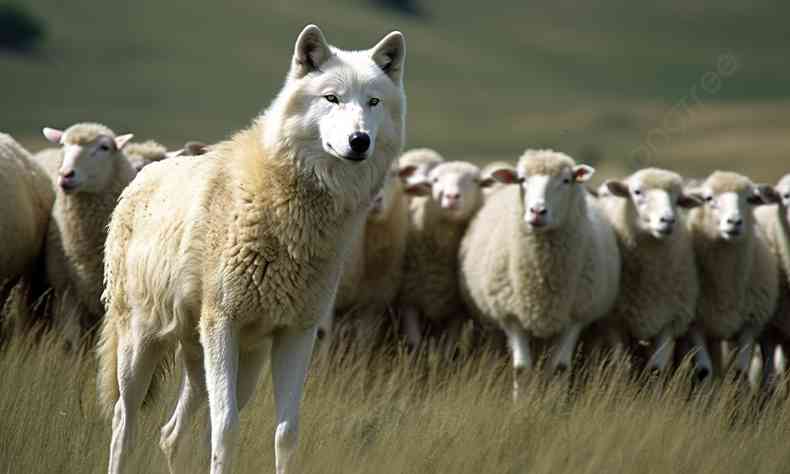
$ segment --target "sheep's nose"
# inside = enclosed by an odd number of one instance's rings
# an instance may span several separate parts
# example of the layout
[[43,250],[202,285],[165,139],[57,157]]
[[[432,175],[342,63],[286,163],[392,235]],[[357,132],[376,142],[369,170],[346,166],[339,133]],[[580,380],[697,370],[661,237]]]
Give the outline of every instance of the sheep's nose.
[[741,226],[743,223],[743,219],[739,216],[735,217],[729,217],[726,222],[731,225],[734,226]]
[[676,221],[676,220],[675,216],[671,216],[667,215],[668,216],[663,216],[660,218],[660,222],[669,225],[674,225]]
[[363,132],[353,132],[349,137],[349,144],[352,150],[356,153],[361,154],[366,152],[369,148],[371,142],[370,137],[367,133]]
[[460,199],[461,196],[460,193],[446,193],[444,194],[445,198],[446,198],[450,200],[456,200]]
[[537,206],[533,206],[529,209],[531,213],[537,216],[541,216],[546,214],[547,210],[545,206],[541,205]]
[[59,173],[63,178],[70,179],[74,177],[75,173],[74,169],[69,171],[64,173],[65,172],[61,171]]

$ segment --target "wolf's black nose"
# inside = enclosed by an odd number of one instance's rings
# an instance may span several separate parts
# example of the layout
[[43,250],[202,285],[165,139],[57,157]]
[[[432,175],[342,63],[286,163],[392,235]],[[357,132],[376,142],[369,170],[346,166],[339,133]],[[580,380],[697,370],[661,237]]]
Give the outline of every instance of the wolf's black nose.
[[360,154],[365,153],[368,149],[370,145],[370,138],[368,134],[363,132],[355,132],[350,135],[349,140],[349,144],[352,150],[356,153]]

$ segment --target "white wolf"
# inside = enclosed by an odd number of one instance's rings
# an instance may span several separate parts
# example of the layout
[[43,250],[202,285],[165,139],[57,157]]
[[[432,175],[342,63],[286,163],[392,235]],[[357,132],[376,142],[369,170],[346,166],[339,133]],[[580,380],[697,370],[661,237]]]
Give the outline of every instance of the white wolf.
[[298,37],[290,70],[281,92],[250,128],[211,148],[208,159],[176,158],[147,166],[124,192],[112,218],[105,248],[105,304],[107,308],[99,349],[99,394],[107,412],[113,411],[109,473],[121,472],[128,454],[138,411],[163,360],[178,346],[184,370],[179,399],[173,415],[163,428],[160,442],[172,473],[176,468],[177,448],[194,412],[208,397],[211,427],[211,474],[230,472],[239,433],[238,414],[254,391],[269,341],[277,420],[275,447],[277,473],[285,473],[297,443],[299,405],[319,319],[333,307],[341,263],[353,237],[359,233],[371,201],[395,157],[401,152],[404,138],[405,98],[402,82],[405,52],[404,35],[393,31],[368,51],[342,51],[328,45],[320,29],[310,24]]

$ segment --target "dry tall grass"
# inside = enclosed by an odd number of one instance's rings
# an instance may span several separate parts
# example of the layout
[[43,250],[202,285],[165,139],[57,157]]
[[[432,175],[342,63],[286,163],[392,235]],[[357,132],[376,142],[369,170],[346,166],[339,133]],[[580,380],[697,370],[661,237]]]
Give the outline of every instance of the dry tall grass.
[[[692,391],[682,370],[673,379],[653,380],[634,378],[618,363],[591,363],[571,382],[565,378],[548,382],[535,374],[522,401],[514,404],[510,398],[510,374],[506,358],[483,351],[456,363],[435,352],[416,356],[406,353],[386,354],[363,343],[338,356],[315,361],[309,377],[303,407],[302,431],[297,473],[554,473],[647,472],[700,473],[787,472],[790,458],[786,445],[790,429],[790,411],[784,399],[758,404],[729,384],[701,387]],[[95,401],[95,365],[91,354],[77,356],[64,354],[60,340],[50,335],[35,341],[30,337],[14,337],[0,351],[0,473],[91,473],[104,471],[109,441],[109,421],[100,418]],[[273,468],[273,399],[267,377],[263,377],[256,397],[242,414],[241,450],[236,472],[271,472]],[[176,377],[143,414],[133,457],[134,473],[167,472],[158,447],[159,430],[175,401]],[[193,424],[192,449],[183,456],[184,472],[207,472],[206,410]]]

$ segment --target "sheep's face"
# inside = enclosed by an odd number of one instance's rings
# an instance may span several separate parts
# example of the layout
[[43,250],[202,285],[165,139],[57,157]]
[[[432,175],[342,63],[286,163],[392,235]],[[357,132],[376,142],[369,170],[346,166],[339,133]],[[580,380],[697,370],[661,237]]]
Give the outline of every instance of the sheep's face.
[[447,220],[458,222],[469,219],[482,204],[482,188],[488,184],[481,183],[479,167],[469,163],[463,162],[446,162],[436,166],[429,172],[427,177],[421,181],[414,179],[407,180],[406,191],[409,195],[424,196],[430,195],[432,200],[441,210],[442,217]]
[[636,173],[624,181],[607,180],[602,186],[606,191],[607,195],[628,199],[635,216],[632,222],[639,231],[646,233],[657,239],[664,239],[673,234],[677,224],[678,214],[677,207],[689,209],[701,205],[702,201],[687,195],[681,189],[681,177],[674,173],[662,170],[648,169]]
[[515,184],[520,186],[524,210],[524,221],[531,231],[544,231],[554,229],[562,226],[566,220],[570,210],[577,200],[584,199],[586,192],[580,184],[587,181],[594,174],[594,169],[586,165],[570,165],[565,163],[555,166],[531,166],[521,161],[517,171],[507,168],[503,168],[493,171],[492,175],[497,181],[507,184]]
[[753,206],[780,202],[780,198],[777,192],[770,186],[753,184],[749,179],[733,173],[715,172],[706,180],[701,189],[692,193],[705,203],[704,209],[706,224],[705,228],[712,232],[716,231],[720,239],[729,242],[736,242],[744,238],[753,227],[754,220],[753,211]]
[[399,170],[390,170],[387,174],[382,188],[377,192],[371,204],[368,220],[374,222],[382,222],[388,218],[397,199],[400,199],[402,186],[399,176]]
[[781,199],[781,203],[785,210],[785,216],[786,220],[790,223],[790,174],[783,177],[779,182],[775,188]]

